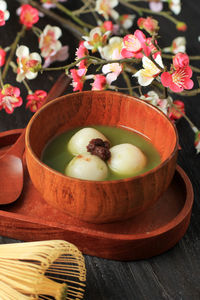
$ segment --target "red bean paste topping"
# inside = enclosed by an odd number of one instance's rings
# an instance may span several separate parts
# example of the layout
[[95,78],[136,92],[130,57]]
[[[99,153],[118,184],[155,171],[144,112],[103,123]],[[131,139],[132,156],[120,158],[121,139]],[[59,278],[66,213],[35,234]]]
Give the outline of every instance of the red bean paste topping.
[[102,139],[98,138],[94,139],[92,139],[89,143],[87,147],[87,151],[91,153],[93,155],[95,155],[99,157],[103,160],[106,161],[110,158],[111,154],[109,149],[110,147],[110,143],[107,141],[103,141]]

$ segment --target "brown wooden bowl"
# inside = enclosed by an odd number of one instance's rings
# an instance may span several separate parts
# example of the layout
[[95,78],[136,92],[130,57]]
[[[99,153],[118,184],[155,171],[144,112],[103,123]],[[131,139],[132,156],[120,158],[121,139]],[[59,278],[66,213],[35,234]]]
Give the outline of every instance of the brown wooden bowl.
[[[26,156],[27,164],[31,179],[34,185],[48,203],[64,212],[81,220],[94,223],[103,223],[127,219],[149,207],[162,195],[169,185],[173,177],[176,165],[178,144],[178,139],[175,127],[167,117],[162,112],[146,102],[141,100],[121,93],[104,91],[89,91],[70,94],[59,98],[46,105],[33,116],[28,125],[26,132]],[[159,152],[161,157],[161,162],[158,166],[143,174],[130,178],[120,180],[106,181],[92,181],[73,178],[64,175],[54,170],[46,165],[40,160],[42,151],[50,139],[61,133],[79,126],[93,126],[91,125],[125,126],[133,129],[148,137]]]

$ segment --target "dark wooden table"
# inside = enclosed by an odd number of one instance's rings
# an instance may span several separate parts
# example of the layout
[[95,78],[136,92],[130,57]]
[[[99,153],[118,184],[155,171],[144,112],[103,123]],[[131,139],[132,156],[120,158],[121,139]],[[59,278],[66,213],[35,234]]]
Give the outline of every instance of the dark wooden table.
[[[153,300],[169,299],[174,300],[196,300],[200,299],[200,155],[196,154],[193,144],[194,135],[185,120],[181,119],[177,125],[180,140],[180,144],[182,148],[179,152],[178,163],[186,172],[192,183],[194,191],[194,202],[190,225],[185,235],[176,246],[165,253],[147,260],[124,262],[108,260],[85,255],[87,271],[87,287],[85,297],[86,300],[138,300],[142,299]],[[182,0],[183,8],[179,18],[188,23],[188,31],[184,33],[187,39],[187,54],[194,55],[200,52],[200,42],[198,42],[200,14],[199,0],[194,0],[190,1]],[[22,108],[16,109],[14,114],[8,115],[3,111],[0,112],[0,131],[25,127],[32,114],[32,113],[25,109],[25,103]],[[4,47],[12,42],[20,26],[16,21],[15,11],[18,6],[17,1],[7,1],[11,17],[5,28],[0,28],[0,44]],[[200,129],[200,97],[196,96],[188,98],[178,97],[185,102],[187,114]],[[41,88],[48,90],[60,73],[50,72],[43,75],[39,75],[37,79],[32,81],[32,86],[34,89]],[[164,46],[168,45],[172,38],[184,34],[175,32],[173,25],[163,19],[161,20],[162,34],[161,40]],[[77,44],[77,40],[69,33],[66,30],[62,40],[63,44],[70,44],[70,54],[69,63],[73,58]],[[24,40],[25,44],[30,45],[31,51],[36,50],[35,42],[30,31]],[[42,28],[46,23],[57,24],[50,19],[46,19],[39,22]],[[0,243],[10,243],[16,241],[9,238],[1,237]],[[14,84],[16,78],[12,73],[7,78],[8,83]],[[199,61],[191,62],[195,67],[200,67]],[[68,0],[70,6],[72,1]],[[24,98],[25,93],[21,92]]]

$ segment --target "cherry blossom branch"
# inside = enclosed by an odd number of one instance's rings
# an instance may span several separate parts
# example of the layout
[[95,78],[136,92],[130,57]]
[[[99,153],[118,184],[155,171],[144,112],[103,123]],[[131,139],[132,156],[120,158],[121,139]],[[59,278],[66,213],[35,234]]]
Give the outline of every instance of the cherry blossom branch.
[[119,0],[120,3],[125,6],[132,9],[133,10],[140,14],[142,13],[140,12],[148,13],[146,14],[150,14],[153,15],[151,14],[162,16],[169,20],[176,25],[180,22],[181,21],[179,21],[175,18],[170,15],[170,12],[165,12],[163,11],[159,12],[153,11],[149,9],[141,7],[135,6],[137,5],[132,4],[125,0]]
[[94,3],[90,0],[87,0],[82,7],[78,9],[73,11],[74,16],[75,15],[79,15],[83,13],[84,15],[84,13],[93,12],[94,10],[94,8],[89,8],[91,4],[92,3]]
[[[176,93],[170,90],[167,91],[171,94],[175,94],[177,95],[189,97],[194,96],[200,94],[200,88],[196,88],[198,89],[194,89],[189,91],[184,90],[183,92],[178,92],[180,93],[176,92]],[[154,80],[151,85],[158,89],[160,93],[164,90],[164,89],[163,85],[159,82],[155,80]],[[137,69],[132,66],[128,65],[126,65],[126,71],[132,73],[133,73],[137,72]]]
[[[66,72],[71,68],[72,68],[77,65],[83,60],[88,60],[94,65],[102,65],[102,66],[109,63],[116,63],[114,62],[121,63],[137,63],[138,61],[138,59],[132,58],[128,58],[112,60],[105,60],[97,57],[91,56],[85,56],[77,60],[70,64],[64,66],[58,67],[47,68],[41,69],[41,72],[46,71],[51,71],[66,70]],[[183,96],[192,96],[196,95],[200,93],[200,88],[198,89],[197,89],[189,91],[184,91],[176,94]],[[133,73],[137,72],[137,68],[136,70],[133,66],[129,65],[126,64],[126,71],[129,72]],[[151,84],[154,85],[161,90],[163,90],[164,89],[162,84],[157,81],[155,81]],[[159,69],[164,70],[157,64],[156,64]],[[152,59],[153,63],[155,63],[154,59]],[[170,93],[173,93],[171,90]]]
[[64,70],[62,69],[67,70],[77,65],[83,60],[90,60],[91,64],[96,65],[103,65],[111,63],[126,63],[130,62],[134,63],[139,61],[138,60],[134,58],[128,58],[112,60],[107,60],[92,56],[88,56],[90,55],[82,57],[81,58],[70,64],[64,66],[52,68],[47,68],[41,69],[41,73],[43,71],[51,71]]
[[78,59],[72,63],[64,66],[59,67],[45,68],[41,69],[41,72],[46,71],[52,71],[63,70],[67,70],[75,66],[81,62],[82,60],[87,59],[91,59],[100,60],[100,61],[102,60],[96,57],[90,56],[83,56],[85,57],[80,57],[82,58]]
[[55,4],[58,9],[66,14],[72,18],[75,22],[81,26],[91,29],[95,27],[93,26],[92,25],[85,22],[80,19],[64,6],[56,1],[57,0],[52,0]]
[[[168,59],[172,60],[170,59],[173,59],[174,55],[166,54],[162,53],[162,58]],[[190,65],[191,69],[195,72],[200,73],[200,68],[193,66]],[[200,56],[188,56],[190,60],[200,60]]]
[[75,15],[77,15],[91,13],[95,11],[95,10],[91,8],[92,9],[85,10],[81,12],[80,10],[79,12],[73,11],[74,16]]
[[4,80],[7,74],[7,72],[9,68],[10,63],[12,60],[15,53],[15,51],[20,40],[22,36],[24,36],[26,30],[26,26],[23,25],[21,31],[17,33],[17,35],[12,45],[11,46],[10,54],[9,55],[3,70],[2,76],[2,80]]
[[46,9],[40,5],[36,2],[31,0],[16,0],[22,4],[24,3],[28,3],[34,7],[57,22],[59,22],[62,26],[63,27],[72,33],[77,39],[81,39],[82,35],[86,33],[81,27],[66,19],[51,11]]

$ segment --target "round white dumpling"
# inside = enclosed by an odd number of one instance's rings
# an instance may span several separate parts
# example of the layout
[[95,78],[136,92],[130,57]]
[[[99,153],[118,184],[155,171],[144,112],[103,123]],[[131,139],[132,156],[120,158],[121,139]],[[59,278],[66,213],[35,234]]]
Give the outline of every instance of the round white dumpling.
[[72,177],[88,180],[103,180],[107,177],[108,173],[108,168],[105,162],[95,155],[88,154],[84,153],[86,154],[81,154],[73,158],[67,166],[65,172],[66,175]]
[[102,133],[97,130],[93,128],[87,127],[89,128],[84,128],[80,130],[72,136],[68,144],[68,150],[74,155],[82,154],[83,153],[87,152],[87,146],[92,139],[100,138],[101,139],[104,141],[107,141],[107,139]]
[[127,143],[123,144],[121,144],[114,146],[110,148],[111,156],[109,160],[108,159],[108,164],[111,170],[116,173],[120,175],[127,176],[133,176],[138,173],[145,167],[146,163],[146,157],[141,150],[137,147],[131,144]]

